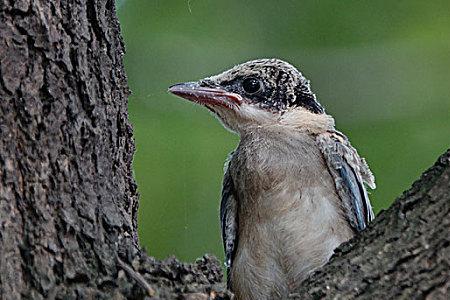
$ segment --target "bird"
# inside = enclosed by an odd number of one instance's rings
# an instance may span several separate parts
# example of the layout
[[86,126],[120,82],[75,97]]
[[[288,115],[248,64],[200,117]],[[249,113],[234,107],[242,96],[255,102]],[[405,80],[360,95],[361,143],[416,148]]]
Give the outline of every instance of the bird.
[[311,89],[310,81],[290,63],[274,58],[247,61],[219,74],[196,81],[176,84],[169,88],[170,93],[206,107],[229,130],[239,135],[240,139],[237,147],[229,156],[225,164],[220,211],[220,221],[227,271],[227,285],[238,300],[257,299],[286,299],[288,295],[295,292],[309,275],[328,261],[338,246],[365,229],[375,216],[368,195],[368,188],[375,189],[375,179],[364,158],[360,157],[345,135],[335,128],[334,118],[326,112]]

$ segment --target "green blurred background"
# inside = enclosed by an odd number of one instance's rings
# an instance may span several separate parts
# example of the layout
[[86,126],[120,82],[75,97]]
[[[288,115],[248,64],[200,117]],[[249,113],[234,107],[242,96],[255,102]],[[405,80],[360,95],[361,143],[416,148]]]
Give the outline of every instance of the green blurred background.
[[376,177],[378,188],[370,195],[376,212],[386,207],[450,146],[450,1],[444,1],[229,1],[207,1],[129,0],[116,2],[126,47],[125,63],[132,93],[129,106],[137,147],[134,166],[140,194],[139,229],[141,242],[150,254],[159,258],[175,255],[184,260],[192,260],[207,252],[223,258],[218,219],[218,212],[223,164],[227,155],[238,143],[237,137],[226,131],[206,110],[167,94],[167,87],[174,83],[194,80],[213,74],[250,59],[268,57],[282,58],[297,66],[310,80],[319,100],[336,119],[337,128],[347,134],[353,144],[368,161]]

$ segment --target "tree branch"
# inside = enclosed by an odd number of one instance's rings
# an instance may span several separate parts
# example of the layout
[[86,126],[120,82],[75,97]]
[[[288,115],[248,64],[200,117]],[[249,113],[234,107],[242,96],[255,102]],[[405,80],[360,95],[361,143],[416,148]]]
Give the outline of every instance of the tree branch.
[[330,299],[336,297],[345,299],[359,297],[370,299],[392,299],[400,297],[407,299],[417,298],[422,299],[446,299],[450,293],[449,273],[450,269],[450,150],[446,151],[432,167],[422,174],[421,178],[414,183],[411,188],[403,193],[387,211],[382,211],[366,231],[339,247],[329,263],[306,280],[301,288],[291,299]]

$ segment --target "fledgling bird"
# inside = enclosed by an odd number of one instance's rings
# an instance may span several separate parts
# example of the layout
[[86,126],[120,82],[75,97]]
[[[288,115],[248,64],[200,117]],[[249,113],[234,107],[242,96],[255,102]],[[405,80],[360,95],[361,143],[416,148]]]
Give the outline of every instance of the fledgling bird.
[[220,74],[194,82],[175,84],[168,89],[171,93],[205,106],[217,116],[224,126],[240,135],[239,145],[231,154],[226,164],[220,209],[220,217],[228,276],[228,285],[238,299],[284,299],[297,288],[310,273],[327,262],[337,246],[365,228],[374,217],[365,186],[375,188],[374,178],[365,161],[350,144],[346,136],[335,129],[333,117],[327,115],[311,90],[309,82],[294,66],[279,59],[260,59],[238,65]]

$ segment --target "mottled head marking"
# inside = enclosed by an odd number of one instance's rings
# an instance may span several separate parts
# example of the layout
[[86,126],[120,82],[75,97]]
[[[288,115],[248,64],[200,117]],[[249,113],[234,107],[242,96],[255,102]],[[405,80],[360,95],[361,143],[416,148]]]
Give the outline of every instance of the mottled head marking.
[[[302,107],[313,113],[319,114],[324,113],[324,109],[318,102],[314,94],[311,90],[309,82],[295,67],[288,63],[278,59],[260,59],[247,62],[236,66],[216,76],[209,77],[200,81],[200,85],[211,87],[218,87],[223,89],[240,95],[252,104],[257,105],[261,108],[275,112],[282,112],[294,107]],[[246,92],[244,83],[247,79],[247,86],[250,84],[252,93]],[[262,86],[255,92],[257,85],[255,80]],[[249,79],[254,79],[249,82]]]

